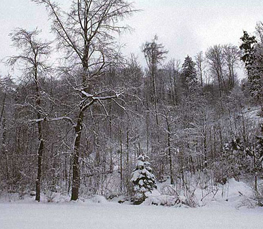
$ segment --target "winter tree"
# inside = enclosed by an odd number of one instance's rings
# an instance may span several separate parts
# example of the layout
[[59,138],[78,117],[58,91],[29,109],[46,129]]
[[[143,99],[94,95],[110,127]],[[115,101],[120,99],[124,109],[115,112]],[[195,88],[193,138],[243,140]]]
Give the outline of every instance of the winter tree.
[[228,88],[229,90],[233,89],[237,80],[237,76],[235,70],[236,67],[238,67],[240,59],[240,50],[235,46],[228,44],[230,45],[224,45],[224,55],[227,68],[228,84]]
[[152,95],[151,101],[153,101],[154,105],[156,122],[157,126],[159,124],[158,117],[157,112],[158,114],[158,109],[157,105],[158,101],[157,82],[157,77],[158,65],[165,59],[165,55],[169,52],[164,49],[164,47],[161,43],[157,43],[159,37],[155,36],[153,40],[150,42],[146,42],[142,47],[142,51],[144,54],[149,70],[149,75],[151,83],[151,97]]
[[248,76],[249,89],[251,97],[257,102],[260,102],[262,99],[262,88],[263,90],[262,81],[263,73],[261,65],[262,61],[261,46],[257,44],[257,41],[255,36],[249,36],[249,35],[245,30],[242,37],[240,38],[243,42],[240,47],[242,54],[241,60],[245,63],[245,66],[247,70]]
[[19,28],[11,34],[13,45],[19,49],[20,53],[19,55],[10,57],[7,62],[11,65],[20,64],[22,67],[23,77],[28,78],[30,82],[33,82],[34,86],[34,92],[33,96],[34,100],[31,105],[33,108],[33,113],[35,113],[35,117],[37,120],[37,127],[38,131],[37,136],[39,144],[37,152],[37,166],[36,191],[36,200],[40,202],[40,189],[42,173],[42,159],[44,151],[44,146],[43,125],[41,120],[45,114],[42,105],[42,98],[41,79],[47,72],[48,67],[47,63],[46,63],[51,51],[51,47],[49,42],[43,42],[38,39],[39,32],[38,30],[28,31]]
[[57,35],[58,47],[65,51],[65,55],[66,65],[63,69],[64,73],[71,79],[70,82],[75,94],[77,93],[79,100],[76,104],[74,113],[75,115],[72,119],[67,118],[71,123],[75,133],[75,137],[73,145],[73,178],[71,200],[77,200],[79,196],[80,180],[81,180],[80,169],[80,164],[81,142],[82,137],[85,113],[95,102],[101,104],[102,101],[117,98],[118,94],[116,91],[108,90],[98,90],[95,86],[96,81],[101,77],[105,69],[118,60],[119,53],[114,34],[120,33],[128,27],[117,24],[120,20],[132,14],[134,10],[131,3],[124,0],[110,0],[106,1],[100,0],[71,0],[72,4],[70,9],[67,13],[61,9],[58,4],[50,0],[33,0],[40,4],[44,4],[48,10],[53,21],[52,26],[52,31]]
[[144,154],[140,154],[138,158],[137,157],[137,162],[135,170],[133,171],[131,180],[134,186],[134,194],[135,192],[134,199],[134,204],[140,204],[146,199],[148,194],[152,192],[155,188],[157,188],[156,184],[155,177],[152,172],[152,168],[150,167],[150,163],[148,162],[149,158],[148,156]]
[[211,73],[217,82],[218,83],[219,95],[221,97],[226,88],[225,78],[224,69],[225,62],[224,55],[224,51],[222,45],[216,45],[214,46],[209,48],[206,53],[206,57],[208,62],[209,69]]
[[195,56],[195,60],[197,69],[197,74],[200,81],[201,87],[203,87],[205,82],[204,81],[204,72],[205,68],[204,61],[205,63],[205,58],[202,51],[200,52]]
[[197,86],[197,75],[195,67],[196,64],[195,63],[192,59],[191,57],[187,56],[182,66],[182,70],[181,79],[183,88],[187,91],[185,92],[188,93],[192,90]]

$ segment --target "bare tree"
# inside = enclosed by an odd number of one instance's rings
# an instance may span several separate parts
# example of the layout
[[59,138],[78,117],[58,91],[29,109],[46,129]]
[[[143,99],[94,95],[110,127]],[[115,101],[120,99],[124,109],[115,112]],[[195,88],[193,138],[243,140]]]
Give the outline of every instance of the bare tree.
[[118,96],[115,91],[95,91],[94,83],[103,73],[105,68],[116,61],[119,55],[115,40],[114,34],[119,33],[127,29],[127,26],[121,26],[117,23],[125,17],[131,15],[134,11],[131,3],[124,0],[72,0],[72,6],[68,12],[63,11],[56,3],[50,0],[33,0],[34,2],[45,5],[49,12],[52,19],[52,30],[57,36],[58,47],[65,50],[65,60],[69,60],[65,68],[63,69],[65,73],[75,80],[73,87],[75,92],[79,94],[79,99],[75,119],[72,123],[74,127],[75,136],[73,150],[73,179],[71,200],[77,200],[79,195],[80,179],[80,151],[82,130],[85,111],[95,103],[114,98]]
[[158,117],[157,112],[158,114],[157,102],[158,104],[157,97],[157,83],[156,81],[158,66],[165,58],[165,54],[169,52],[165,50],[163,45],[159,43],[157,43],[158,39],[157,35],[155,35],[154,39],[150,42],[146,42],[142,47],[142,51],[144,54],[149,70],[149,74],[151,79],[152,89],[153,100],[155,111],[156,123],[158,126]]
[[238,67],[241,55],[240,56],[240,51],[237,46],[232,45],[228,44],[230,45],[225,45],[223,46],[224,50],[224,54],[225,60],[227,67],[228,82],[228,86],[230,90],[235,86],[236,76],[235,68]]
[[198,53],[195,58],[195,61],[197,69],[197,73],[200,80],[201,87],[205,86],[204,85],[204,72],[205,68],[204,61],[205,63],[205,58],[202,51]]
[[225,82],[224,74],[224,69],[225,61],[223,47],[220,45],[216,45],[214,46],[209,48],[207,52],[206,53],[206,58],[207,58],[211,73],[213,74],[216,79],[218,84],[220,97],[222,96],[222,93],[226,87]]
[[[21,65],[24,77],[26,77],[31,81],[33,81],[35,89],[34,98],[34,103],[33,105],[35,112],[37,120],[40,120],[45,115],[42,108],[41,99],[41,86],[40,79],[43,74],[47,72],[48,68],[49,68],[46,62],[49,55],[51,51],[50,42],[43,42],[37,38],[40,32],[40,31],[36,29],[32,31],[27,31],[23,29],[19,28],[10,34],[14,46],[15,46],[20,50],[20,54],[16,56],[13,56],[8,59],[8,63],[13,66],[13,65],[17,64]],[[38,140],[39,144],[37,152],[38,161],[37,164],[36,194],[36,200],[40,202],[40,197],[42,170],[42,160],[44,149],[44,142],[42,121],[37,121],[38,135]]]
[[169,78],[169,83],[168,85],[170,89],[169,95],[170,95],[173,105],[178,105],[179,101],[179,78],[181,65],[180,60],[176,60],[172,59],[167,63],[165,67],[167,74]]

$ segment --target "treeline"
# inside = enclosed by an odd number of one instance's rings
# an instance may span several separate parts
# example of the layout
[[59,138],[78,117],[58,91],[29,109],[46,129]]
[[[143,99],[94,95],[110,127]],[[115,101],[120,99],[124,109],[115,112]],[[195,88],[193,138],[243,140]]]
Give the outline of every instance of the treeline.
[[[71,195],[71,200],[77,200],[80,195],[100,194],[108,197],[113,194],[132,194],[131,174],[135,166],[137,156],[143,152],[150,157],[154,174],[159,182],[169,178],[172,185],[189,186],[188,177],[198,174],[206,174],[213,182],[224,183],[230,178],[254,177],[257,189],[257,178],[262,172],[263,129],[260,125],[260,117],[255,115],[251,117],[252,109],[262,106],[262,32],[263,27],[260,22],[256,28],[259,39],[244,32],[240,48],[233,45],[216,45],[210,48],[204,53],[200,52],[194,57],[187,56],[182,63],[174,60],[166,61],[167,50],[158,40],[157,36],[141,45],[148,66],[144,70],[133,55],[126,61],[118,51],[113,34],[126,28],[118,26],[118,19],[128,16],[134,12],[131,4],[122,0],[105,2],[84,0],[73,4],[71,10],[65,13],[55,4],[48,0],[34,1],[46,6],[53,21],[52,31],[57,35],[56,43],[62,56],[56,67],[49,64],[53,52],[52,43],[41,40],[39,31],[15,30],[11,36],[13,44],[18,48],[18,55],[7,59],[8,65],[20,69],[22,73],[18,80],[12,82],[12,77],[1,77],[0,86],[0,183],[1,191],[23,194],[36,190],[36,200],[40,201],[40,193],[57,192]],[[238,69],[243,68],[241,59],[244,63],[248,77],[240,82],[238,78]],[[258,109],[258,116],[263,113]]]

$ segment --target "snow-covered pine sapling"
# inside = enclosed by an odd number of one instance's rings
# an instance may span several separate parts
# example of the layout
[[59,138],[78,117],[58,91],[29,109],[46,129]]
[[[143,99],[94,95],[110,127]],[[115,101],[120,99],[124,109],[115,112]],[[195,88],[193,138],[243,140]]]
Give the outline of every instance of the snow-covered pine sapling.
[[132,173],[132,177],[131,181],[134,185],[133,189],[134,193],[134,204],[141,204],[153,190],[157,188],[156,184],[155,177],[152,172],[152,168],[150,167],[150,163],[148,162],[149,158],[148,156],[144,154],[140,154],[138,158],[137,157],[137,162],[135,170]]

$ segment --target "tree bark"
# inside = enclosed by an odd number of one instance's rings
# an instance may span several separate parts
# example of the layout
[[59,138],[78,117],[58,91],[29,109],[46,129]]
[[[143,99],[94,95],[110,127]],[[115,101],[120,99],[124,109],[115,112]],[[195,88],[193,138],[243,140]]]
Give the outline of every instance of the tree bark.
[[39,202],[40,202],[41,185],[42,168],[42,161],[44,146],[44,142],[42,138],[40,141],[40,142],[38,150],[38,162],[37,164],[38,168],[37,172],[36,187],[36,198],[35,200]]
[[80,147],[82,130],[82,126],[84,115],[83,111],[81,110],[78,117],[78,121],[76,126],[75,129],[76,138],[75,139],[73,155],[73,172],[72,187],[71,200],[75,201],[76,200],[77,200],[79,195],[80,181],[80,168],[79,163],[80,151]]
[[[39,121],[38,124],[38,135],[39,145],[37,153],[37,170],[36,189],[36,201],[40,202],[41,183],[42,171],[42,160],[44,148],[44,143],[42,131],[42,122]],[[39,87],[37,82],[36,81],[36,86],[37,98],[36,102],[38,109],[39,109],[41,102],[40,103]],[[37,117],[39,119],[41,119],[41,115],[39,111],[38,110]]]
[[171,185],[175,184],[174,183],[173,172],[173,162],[172,158],[171,145],[171,133],[170,126],[168,118],[168,114],[166,117],[167,129],[167,140],[168,152],[169,162],[170,178]]
[[[44,148],[44,143],[42,129],[42,122],[40,121],[36,124],[38,124],[38,133],[39,147],[37,153],[37,170],[36,189],[36,201],[40,202],[41,185],[42,169],[42,160]],[[40,89],[40,88],[38,80],[38,64],[37,59],[38,55],[36,50],[33,49],[33,53],[35,54],[34,63],[34,78],[35,82],[36,98],[37,118],[37,119],[41,119],[40,106],[41,108]]]

